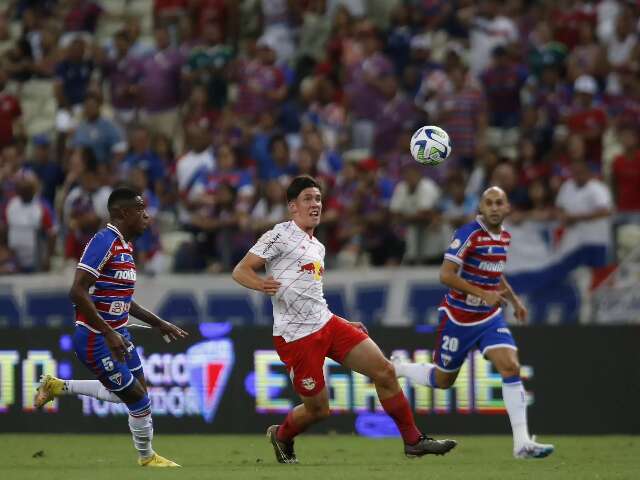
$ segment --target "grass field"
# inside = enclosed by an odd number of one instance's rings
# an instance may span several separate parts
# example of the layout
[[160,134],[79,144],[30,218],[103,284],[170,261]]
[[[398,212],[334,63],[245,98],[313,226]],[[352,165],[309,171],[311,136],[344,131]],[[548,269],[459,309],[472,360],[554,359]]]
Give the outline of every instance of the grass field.
[[640,479],[640,437],[622,436],[573,437],[565,436],[544,437],[543,441],[556,443],[556,453],[547,459],[518,461],[511,457],[511,438],[506,436],[456,436],[460,445],[445,457],[430,457],[408,460],[401,453],[399,440],[390,439],[376,440],[343,435],[305,436],[298,440],[296,450],[301,463],[297,466],[276,464],[270,445],[263,436],[238,436],[160,435],[153,441],[156,451],[182,464],[182,469],[144,469],[135,465],[135,456],[129,435],[38,435],[2,434],[0,438],[0,479],[7,480],[35,479],[39,480],[72,479],[93,480],[119,480],[157,478],[202,479],[302,479],[306,480],[411,479],[475,479]]

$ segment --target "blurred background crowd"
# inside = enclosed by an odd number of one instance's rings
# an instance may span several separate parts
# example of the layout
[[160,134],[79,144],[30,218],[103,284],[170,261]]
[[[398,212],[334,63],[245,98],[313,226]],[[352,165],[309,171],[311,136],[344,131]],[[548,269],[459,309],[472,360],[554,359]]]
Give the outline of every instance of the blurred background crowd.
[[[327,246],[327,267],[438,264],[455,228],[474,217],[480,192],[492,183],[507,191],[513,208],[509,226],[531,225],[552,244],[571,228],[597,245],[616,246],[640,227],[640,45],[638,41],[640,6],[637,1],[397,0],[0,0],[0,212],[0,273],[55,270],[78,259],[87,241],[108,219],[106,202],[112,187],[125,181],[142,191],[155,224],[136,244],[138,268],[149,273],[229,271],[260,234],[288,216],[283,191],[292,176],[310,173],[324,185],[324,222],[317,235]],[[421,167],[412,160],[407,146],[414,129],[432,123],[448,131],[454,148],[451,157],[439,168]],[[595,267],[615,261],[615,247],[606,258],[592,259]]]

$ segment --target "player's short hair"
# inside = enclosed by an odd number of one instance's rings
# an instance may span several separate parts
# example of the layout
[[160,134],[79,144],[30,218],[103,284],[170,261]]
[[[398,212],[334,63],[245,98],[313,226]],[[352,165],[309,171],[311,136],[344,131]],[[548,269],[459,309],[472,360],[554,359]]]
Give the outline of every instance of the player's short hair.
[[286,191],[287,202],[290,202],[296,199],[301,192],[307,188],[317,188],[321,190],[320,184],[312,177],[308,175],[303,175],[297,177],[292,180]]
[[124,206],[133,202],[140,194],[139,192],[129,187],[118,187],[113,190],[108,199],[108,209],[111,213],[113,209],[119,207]]

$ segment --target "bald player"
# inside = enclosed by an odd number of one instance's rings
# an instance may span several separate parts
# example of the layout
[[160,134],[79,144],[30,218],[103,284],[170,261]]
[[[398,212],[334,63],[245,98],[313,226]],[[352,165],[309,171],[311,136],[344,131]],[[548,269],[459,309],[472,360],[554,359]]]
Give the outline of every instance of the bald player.
[[392,358],[397,376],[409,378],[412,383],[436,388],[447,389],[453,385],[469,351],[477,347],[502,376],[502,393],[513,431],[514,446],[513,453],[516,458],[543,458],[554,452],[554,445],[536,443],[528,434],[525,391],[520,376],[520,368],[516,344],[502,315],[502,303],[509,302],[513,306],[516,318],[522,323],[526,322],[528,312],[503,275],[511,236],[501,225],[511,209],[504,190],[494,186],[487,189],[482,195],[476,220],[463,226],[455,232],[451,243],[445,254],[440,273],[440,281],[450,289],[439,306],[440,318],[432,364],[428,363],[408,363],[397,357]]

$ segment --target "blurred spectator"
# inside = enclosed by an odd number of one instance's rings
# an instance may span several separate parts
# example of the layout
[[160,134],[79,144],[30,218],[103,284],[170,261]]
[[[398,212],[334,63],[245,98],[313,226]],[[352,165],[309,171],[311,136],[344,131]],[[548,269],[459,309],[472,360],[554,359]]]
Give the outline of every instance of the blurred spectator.
[[25,163],[25,168],[32,170],[39,179],[41,186],[41,195],[50,205],[54,205],[56,192],[58,187],[62,186],[65,178],[64,172],[61,166],[55,159],[52,153],[51,146],[51,142],[48,136],[44,134],[33,136],[32,143],[32,155],[30,160]]
[[595,32],[589,23],[580,23],[579,30],[578,45],[572,50],[567,59],[568,81],[575,81],[580,75],[588,75],[597,78],[601,78],[605,72],[606,66],[606,57],[604,49],[597,41],[595,36]]
[[19,99],[6,90],[7,80],[7,74],[0,64],[0,149],[12,143],[18,139],[23,135],[22,112]]
[[500,3],[496,0],[484,0],[472,6],[461,9],[457,14],[470,25],[469,37],[471,49],[469,55],[471,73],[478,76],[489,65],[492,52],[499,46],[508,46],[518,40],[518,32],[515,22],[500,10]]
[[64,110],[75,110],[79,109],[85,99],[92,76],[94,65],[93,60],[85,58],[86,51],[86,47],[84,39],[80,37],[74,37],[65,50],[63,58],[57,65],[55,71],[56,76],[55,93],[59,107]]
[[206,171],[202,171],[200,175],[195,181],[194,185],[189,193],[192,204],[201,205],[214,205],[219,185],[225,184],[233,188],[235,192],[235,208],[239,211],[248,213],[254,201],[255,189],[253,179],[249,172],[238,167],[235,153],[231,147],[225,144],[217,148],[216,153],[216,167],[212,170]]
[[187,130],[192,126],[196,126],[212,132],[217,122],[219,115],[210,105],[209,99],[206,87],[202,85],[195,85],[192,90],[184,111],[184,119],[183,121],[185,130]]
[[594,102],[594,97],[598,91],[598,86],[596,80],[590,76],[584,75],[577,78],[574,84],[574,96],[573,103],[565,117],[565,121],[570,133],[580,134],[584,138],[586,145],[586,157],[587,161],[595,165],[600,165],[602,153],[602,136],[607,124],[607,117],[605,111]]
[[527,190],[524,186],[520,184],[516,169],[512,163],[504,162],[495,167],[490,178],[489,185],[494,185],[503,189],[507,195],[510,204],[513,210],[526,209],[528,205],[528,197]]
[[487,100],[489,129],[487,141],[489,147],[498,150],[502,156],[513,158],[517,155],[516,150],[519,137],[519,126],[521,118],[520,92],[526,81],[528,73],[524,67],[515,63],[510,57],[507,50],[499,45],[492,53],[492,62],[487,70],[482,73],[481,80],[485,90]]
[[393,149],[395,140],[406,127],[410,127],[414,125],[417,119],[417,115],[413,104],[399,89],[396,77],[392,75],[387,75],[381,79],[380,87],[384,97],[384,101],[378,114],[376,119],[375,128],[374,153],[377,155],[383,155]]
[[637,29],[638,19],[637,8],[628,4],[622,6],[615,21],[615,28],[612,35],[606,40],[606,55],[610,68],[610,73],[607,80],[607,90],[611,93],[619,93],[621,90],[619,75],[619,70],[628,67],[632,62],[636,62],[640,53],[640,45],[638,41],[638,33]]
[[184,56],[180,50],[171,46],[170,33],[166,27],[158,26],[154,31],[156,51],[141,59],[139,67],[139,87],[143,119],[152,132],[165,134],[181,146],[182,136],[180,128],[180,121],[179,108],[181,97],[181,74]]
[[178,211],[178,218],[181,223],[185,225],[190,225],[190,217],[191,203],[194,199],[194,195],[192,191],[199,179],[213,171],[216,165],[216,160],[210,144],[210,137],[207,131],[199,127],[192,127],[188,133],[188,140],[191,148],[186,154],[179,158],[176,167],[176,175],[178,190],[181,199]]
[[199,241],[199,250],[204,257],[212,262],[209,266],[209,270],[213,272],[222,271],[230,271],[233,267],[244,255],[254,239],[252,235],[248,235],[243,231],[247,223],[247,214],[239,209],[237,203],[237,190],[227,183],[221,183],[216,188],[213,201],[211,206],[200,208],[192,217],[192,225],[203,234],[196,237]]
[[434,259],[441,254],[442,247],[438,233],[429,228],[432,224],[437,214],[437,206],[440,195],[440,188],[430,179],[423,176],[423,167],[415,162],[404,170],[404,180],[397,184],[391,198],[390,209],[396,224],[406,231],[406,248],[402,263],[410,265],[420,264]]
[[127,179],[133,169],[142,169],[148,182],[143,190],[148,189],[156,195],[162,195],[165,185],[165,168],[161,160],[151,148],[149,131],[143,126],[137,125],[131,130],[129,143],[130,147],[129,151],[123,160],[120,166],[121,174],[121,179]]
[[276,224],[285,221],[288,217],[288,212],[285,195],[284,187],[276,180],[271,180],[266,182],[263,195],[259,197],[251,213],[251,218],[250,225],[257,237],[271,228]]
[[344,85],[350,112],[353,118],[352,125],[352,146],[355,148],[372,149],[375,131],[375,121],[385,100],[383,92],[382,78],[393,73],[393,66],[390,60],[382,53],[379,34],[372,25],[363,21],[359,27],[358,42],[362,52],[360,58],[351,65],[347,65],[347,80]]
[[19,268],[21,272],[47,271],[50,267],[50,259],[55,247],[56,235],[56,229],[54,217],[51,206],[38,195],[39,184],[34,172],[26,171],[18,177],[16,185],[16,195],[8,202],[4,214],[6,219],[8,240],[8,247],[15,253]]
[[91,149],[85,149],[74,154],[79,158],[80,170],[77,174],[78,178],[76,186],[72,187],[64,201],[63,211],[64,215],[64,223],[67,233],[65,244],[65,256],[70,259],[79,259],[85,246],[94,234],[108,221],[109,215],[107,206],[108,198],[111,193],[112,189],[103,183],[99,174],[97,161]]
[[68,12],[64,19],[64,28],[66,32],[76,32],[81,31],[93,33],[95,32],[98,20],[103,11],[102,6],[91,0],[67,0]]
[[447,245],[453,235],[453,231],[466,223],[471,222],[477,211],[478,201],[478,197],[471,195],[465,194],[465,180],[463,174],[455,173],[448,178],[445,187],[444,193],[439,202],[438,209],[440,213],[443,226],[443,235],[444,245]]
[[279,103],[285,99],[288,91],[283,70],[275,64],[276,58],[274,47],[268,39],[261,37],[256,44],[256,55],[240,61],[236,66],[238,86],[238,99],[235,110],[248,122],[255,121],[261,112],[268,111],[277,116]]
[[485,96],[481,90],[472,82],[467,70],[460,62],[452,62],[447,72],[451,87],[436,96],[437,108],[437,121],[448,133],[452,143],[455,147],[452,152],[453,159],[459,159],[460,165],[466,168],[470,168],[477,154],[483,148],[487,125],[487,108]]
[[623,153],[615,158],[612,167],[612,187],[617,211],[624,214],[635,213],[640,219],[640,150],[638,142],[638,125],[634,123],[625,125],[621,129],[620,134],[623,146]]
[[228,90],[228,77],[226,68],[232,58],[232,49],[223,40],[222,32],[218,24],[212,22],[205,25],[201,42],[190,51],[185,67],[188,81],[192,84],[204,87],[207,97],[206,109],[213,108],[220,109],[226,105]]
[[565,252],[576,250],[580,256],[581,263],[594,267],[602,267],[608,264],[611,244],[611,229],[610,220],[613,206],[610,192],[606,185],[601,181],[595,178],[586,162],[574,161],[571,165],[572,177],[563,184],[556,199],[556,205],[559,210],[560,225],[566,229],[561,240],[560,251]]
[[137,94],[138,90],[137,86],[136,65],[134,57],[131,54],[131,43],[125,30],[119,30],[114,36],[114,49],[113,56],[108,56],[102,60],[101,66],[104,79],[108,81],[109,85],[110,102],[114,109],[114,119],[121,127],[125,128],[131,124],[135,119],[137,103]]
[[108,166],[112,159],[113,152],[123,152],[126,148],[125,140],[121,131],[112,121],[106,118],[101,115],[101,107],[102,101],[99,95],[95,94],[89,94],[84,101],[84,110],[83,115],[84,119],[75,131],[70,142],[70,146],[74,148],[81,147],[87,147],[92,150],[99,164]]

